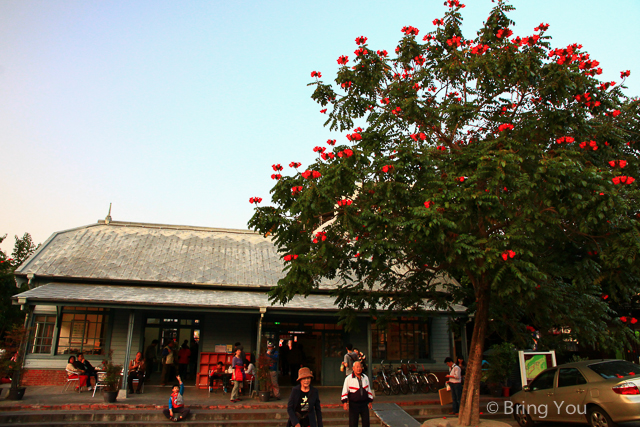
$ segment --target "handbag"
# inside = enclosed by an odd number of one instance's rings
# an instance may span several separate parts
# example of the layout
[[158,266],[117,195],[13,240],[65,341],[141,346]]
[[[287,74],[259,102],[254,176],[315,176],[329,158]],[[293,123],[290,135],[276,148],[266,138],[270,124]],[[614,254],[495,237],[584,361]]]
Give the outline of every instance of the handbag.
[[243,369],[239,366],[236,366],[232,374],[232,380],[235,381],[244,381],[244,373]]

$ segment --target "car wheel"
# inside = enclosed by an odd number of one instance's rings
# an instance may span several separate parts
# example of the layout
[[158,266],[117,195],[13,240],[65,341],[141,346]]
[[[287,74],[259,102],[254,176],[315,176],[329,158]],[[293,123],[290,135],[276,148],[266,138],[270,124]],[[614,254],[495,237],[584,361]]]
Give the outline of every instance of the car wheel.
[[530,416],[521,405],[517,405],[513,414],[515,421],[518,423],[520,427],[533,427],[535,423]]
[[588,414],[587,418],[588,422],[591,427],[616,427],[609,415],[601,408],[597,406],[593,406],[588,410]]

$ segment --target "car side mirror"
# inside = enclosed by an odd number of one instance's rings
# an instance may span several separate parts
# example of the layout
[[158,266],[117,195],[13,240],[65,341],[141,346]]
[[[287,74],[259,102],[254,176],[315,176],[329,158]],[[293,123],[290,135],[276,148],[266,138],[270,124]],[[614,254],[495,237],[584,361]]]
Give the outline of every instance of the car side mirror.
[[522,389],[524,392],[528,392],[530,391],[530,387],[527,385],[525,386],[523,386]]

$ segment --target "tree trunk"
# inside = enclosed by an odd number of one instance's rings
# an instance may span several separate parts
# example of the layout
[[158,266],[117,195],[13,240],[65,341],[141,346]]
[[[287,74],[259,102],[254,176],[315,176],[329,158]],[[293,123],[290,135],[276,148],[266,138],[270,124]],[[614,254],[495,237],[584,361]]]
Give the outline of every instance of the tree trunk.
[[476,293],[477,301],[477,310],[474,321],[474,325],[462,396],[458,423],[462,426],[467,426],[478,425],[479,421],[479,406],[480,384],[482,373],[482,363],[484,342],[488,325],[488,318],[490,294],[490,285],[481,282]]

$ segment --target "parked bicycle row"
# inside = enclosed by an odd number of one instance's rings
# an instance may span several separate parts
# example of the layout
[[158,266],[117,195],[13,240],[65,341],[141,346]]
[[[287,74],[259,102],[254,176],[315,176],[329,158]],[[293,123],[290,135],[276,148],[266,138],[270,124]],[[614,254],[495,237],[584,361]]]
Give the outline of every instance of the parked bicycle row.
[[436,375],[432,373],[421,364],[419,368],[417,363],[405,362],[401,361],[399,366],[394,368],[392,364],[384,364],[384,359],[380,364],[373,382],[373,387],[375,391],[380,391],[388,395],[401,393],[406,394],[410,391],[415,394],[419,391],[426,393],[429,392],[437,392],[440,387],[439,381]]

